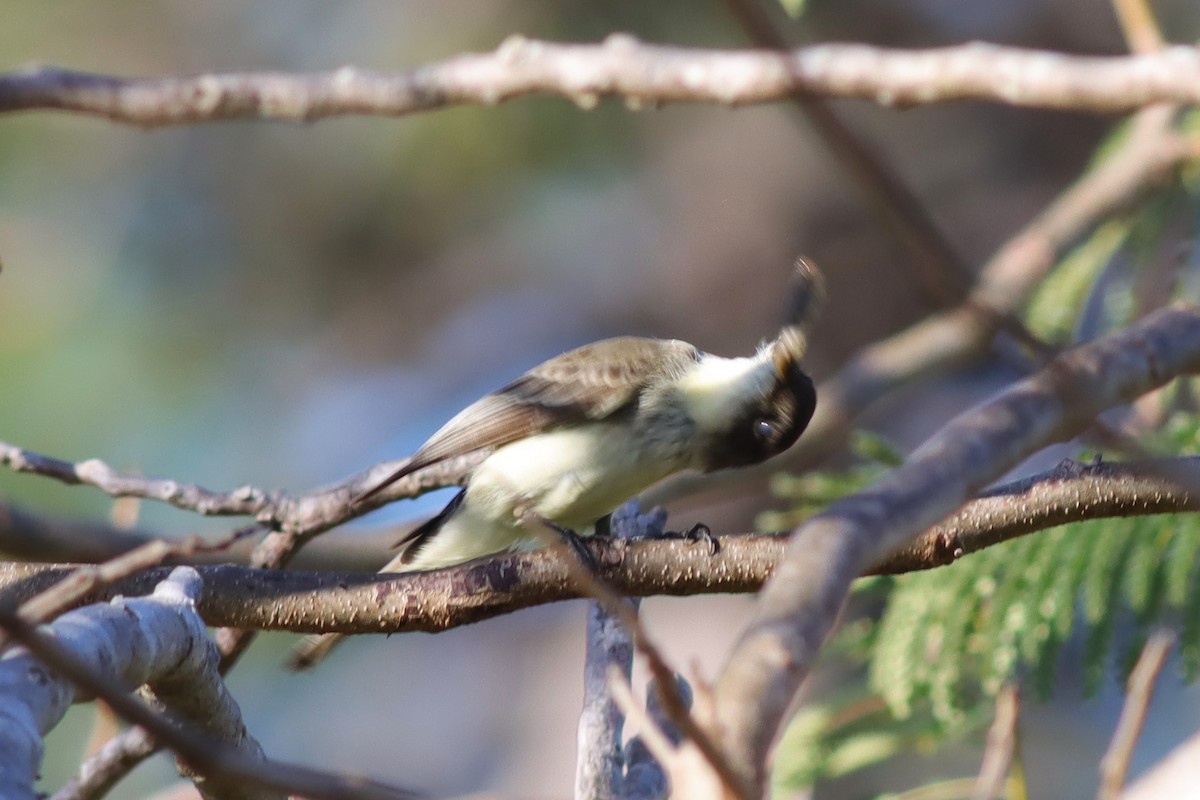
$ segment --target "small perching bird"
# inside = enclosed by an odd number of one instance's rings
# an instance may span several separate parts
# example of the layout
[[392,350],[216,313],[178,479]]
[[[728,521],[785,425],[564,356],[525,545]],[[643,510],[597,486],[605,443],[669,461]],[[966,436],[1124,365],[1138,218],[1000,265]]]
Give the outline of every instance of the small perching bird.
[[[725,358],[705,353],[683,341],[621,336],[586,345],[541,363],[504,387],[474,402],[439,429],[403,466],[350,501],[361,504],[407,474],[474,451],[491,451],[471,472],[464,487],[442,511],[397,542],[403,551],[380,571],[389,572],[437,569],[506,550],[536,548],[545,541],[543,532],[530,527],[546,521],[584,536],[593,532],[596,523],[626,501],[669,475],[689,469],[705,472],[757,464],[789,448],[805,429],[816,407],[815,384],[799,366],[806,347],[805,327],[813,320],[823,295],[822,278],[811,262],[799,258],[787,321],[777,338],[746,358]],[[337,642],[341,634],[306,636],[288,662],[297,670],[315,665]]]

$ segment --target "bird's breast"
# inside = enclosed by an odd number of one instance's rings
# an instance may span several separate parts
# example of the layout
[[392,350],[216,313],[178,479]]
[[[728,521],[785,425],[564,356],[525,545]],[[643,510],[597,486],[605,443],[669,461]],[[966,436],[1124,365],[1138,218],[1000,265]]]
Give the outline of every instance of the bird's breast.
[[638,437],[633,428],[620,422],[596,422],[539,434],[500,447],[476,468],[468,484],[467,503],[499,520],[514,518],[524,507],[573,530],[589,526],[627,500],[683,466],[683,456]]

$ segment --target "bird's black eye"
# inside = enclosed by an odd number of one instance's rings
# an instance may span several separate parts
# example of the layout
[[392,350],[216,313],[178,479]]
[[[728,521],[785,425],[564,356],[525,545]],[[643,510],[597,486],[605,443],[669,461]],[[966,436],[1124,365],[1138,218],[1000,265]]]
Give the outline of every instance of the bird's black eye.
[[765,441],[770,441],[776,438],[778,434],[777,424],[773,420],[763,417],[755,420],[752,427],[755,436],[759,439]]

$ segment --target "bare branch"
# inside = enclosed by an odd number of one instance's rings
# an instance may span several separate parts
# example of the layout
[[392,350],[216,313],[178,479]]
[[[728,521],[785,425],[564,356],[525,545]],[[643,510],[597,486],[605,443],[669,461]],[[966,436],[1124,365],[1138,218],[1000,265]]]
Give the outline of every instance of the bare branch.
[[247,118],[307,121],[348,114],[397,116],[462,104],[492,105],[529,94],[558,95],[589,109],[603,96],[620,96],[634,109],[665,102],[703,102],[738,105],[776,101],[796,92],[865,99],[893,107],[971,99],[1023,106],[1117,113],[1158,102],[1200,105],[1200,54],[1192,47],[1173,47],[1154,53],[1117,57],[1083,57],[978,43],[918,51],[900,51],[855,44],[824,44],[783,53],[711,50],[644,44],[629,35],[615,34],[600,44],[563,44],[512,37],[492,53],[462,55],[390,76],[348,66],[331,72],[300,75],[264,72],[161,78],[121,78],[48,67],[33,67],[0,76],[0,112],[55,109],[83,113],[147,127]]
[[[939,567],[994,544],[1056,525],[1103,518],[1200,511],[1200,456],[1083,464],[1067,459],[1053,469],[989,489],[948,518],[872,567],[870,574],[894,574]],[[737,575],[743,589],[723,578],[718,583],[720,591],[752,591],[763,581],[782,551],[782,537],[771,534],[728,534],[719,538],[722,550],[706,561],[686,543],[656,542],[631,542],[622,550],[598,539],[593,542],[601,562],[615,564],[631,557],[643,565],[640,575],[619,579],[623,586],[636,585],[644,577],[660,576],[656,586],[647,585],[641,594],[703,592],[703,586],[681,584],[675,566],[697,571],[697,577]],[[294,562],[299,568],[349,573],[372,571],[395,555],[392,546],[408,525],[346,536],[326,535],[309,544]],[[111,559],[158,538],[146,533],[131,533],[105,542],[99,550],[86,537],[76,538],[72,531],[66,539],[53,538],[47,554],[39,545],[26,543],[31,553],[18,561],[90,562]],[[237,544],[227,548],[197,551],[185,559],[188,564],[251,564],[249,551]],[[13,529],[34,540],[44,527],[34,519]],[[520,580],[541,581],[531,573]],[[97,525],[97,532],[118,531]],[[729,542],[736,550],[723,549]]]
[[[199,606],[208,624],[303,632],[382,633],[445,630],[532,606],[580,597],[560,553],[545,550],[497,556],[440,571],[399,574],[251,569],[229,565],[197,567],[209,588]],[[939,567],[994,544],[1061,524],[1103,518],[1200,510],[1200,456],[1132,462],[1089,464],[1066,462],[1049,471],[997,487],[867,569],[866,574],[891,574]],[[585,542],[598,564],[600,578],[627,596],[757,592],[783,555],[787,536],[776,534],[735,534],[720,537],[715,554],[703,541],[590,539]],[[70,574],[70,566],[0,563],[0,608],[21,603]],[[152,568],[86,597],[87,601],[146,592],[169,571]]]
[[86,759],[77,776],[71,780],[52,796],[51,800],[90,800],[104,796],[135,767],[158,750],[158,746],[144,728],[132,727],[107,742],[94,754]]
[[97,458],[76,463],[59,459],[0,442],[0,462],[16,472],[36,474],[69,484],[93,486],[113,497],[134,497],[159,501],[180,509],[208,516],[252,516],[262,524],[287,530],[322,531],[397,499],[413,497],[457,483],[483,455],[479,454],[450,460],[418,471],[392,485],[383,497],[349,508],[348,499],[370,484],[378,474],[401,462],[387,462],[333,485],[294,497],[280,491],[268,491],[249,485],[226,492],[218,492],[193,484],[121,473]]
[[[34,775],[30,771],[38,765],[43,747],[39,737],[60,721],[70,703],[89,698],[78,694],[69,682],[38,664],[38,660],[58,672],[60,656],[129,703],[128,687],[146,684],[181,718],[190,722],[193,730],[202,730],[228,754],[245,762],[257,762],[264,758],[260,746],[246,731],[238,708],[216,672],[217,654],[194,607],[202,583],[192,568],[181,568],[157,585],[150,597],[126,599],[73,611],[50,626],[54,632],[51,658],[37,645],[50,637],[36,632],[33,622],[11,612],[0,615],[0,623],[34,653],[15,652],[1,661],[5,691],[0,711],[10,719],[8,739],[0,775],[4,785],[0,793],[6,797],[32,797]],[[281,796],[256,783],[253,791],[234,787],[218,778],[200,780],[200,787],[211,786],[219,795],[234,798],[268,798]],[[176,729],[178,723],[168,721],[152,710],[145,711],[161,727]],[[21,719],[38,722],[36,726],[11,723]]]
[[1011,682],[1005,684],[996,697],[994,718],[987,735],[987,742],[980,770],[972,795],[972,800],[990,800],[1004,796],[1003,787],[1016,751],[1017,727],[1019,721],[1020,701],[1016,686]]
[[1116,800],[1121,794],[1136,744],[1144,725],[1149,705],[1157,678],[1175,641],[1174,634],[1166,630],[1158,630],[1148,639],[1128,679],[1127,696],[1109,747],[1100,762],[1101,783],[1096,800]]
[[988,490],[943,522],[926,531],[871,568],[874,574],[890,574],[908,572],[950,563],[964,555],[1031,532],[1081,520],[1191,511],[1200,511],[1200,456],[1125,462],[1082,464],[1067,459],[1054,469]]
[[1031,378],[1017,384],[995,399],[957,417],[873,488],[838,501],[793,534],[785,556],[760,594],[756,611],[716,683],[717,725],[723,747],[744,777],[760,787],[765,779],[768,752],[786,711],[834,623],[854,578],[880,557],[955,509],[976,491],[1038,449],[1078,433],[1101,411],[1151,390],[1178,375],[1200,371],[1200,308],[1180,305],[1156,313],[1127,330],[1067,352]]
[[[202,774],[216,777],[243,788],[232,796],[275,796],[274,792],[289,792],[314,797],[341,798],[411,798],[410,794],[366,780],[340,778],[295,765],[285,765],[262,760],[261,751],[242,729],[236,746],[200,733],[196,729],[180,726],[158,714],[130,694],[122,682],[108,675],[108,670],[95,661],[98,653],[108,653],[105,648],[69,648],[60,636],[50,637],[13,613],[0,613],[0,625],[39,661],[88,693],[102,698],[121,716],[148,730],[157,739],[167,744]],[[74,692],[60,690],[54,678],[42,668],[24,667],[31,680],[13,681],[11,685],[24,685],[26,696],[33,692],[70,698]],[[211,713],[213,702],[212,695],[194,691],[196,683],[189,683],[193,690],[192,704],[203,704]],[[110,614],[104,627],[111,630],[131,615],[119,611],[115,616]],[[155,647],[139,649],[138,669],[147,669],[146,652],[155,652]],[[138,604],[152,610],[155,605],[145,600],[129,600],[126,605]],[[198,576],[188,568],[176,568],[193,576],[192,585],[199,585]],[[5,659],[6,667],[12,669],[21,657]],[[196,619],[195,629],[205,636],[203,623]],[[162,652],[168,655],[174,650],[163,647]],[[210,668],[216,665],[213,651]],[[222,686],[218,678],[213,685]]]
[[[201,551],[221,552],[238,540],[258,531],[256,527],[236,531],[211,543],[194,535],[181,541],[169,542],[159,539],[153,540],[112,560],[97,566],[81,565],[56,584],[21,604],[18,614],[31,625],[45,623],[62,613],[83,603],[86,598],[96,594],[99,590],[142,570],[162,564],[167,557],[184,557]],[[0,631],[0,653],[8,643]]]

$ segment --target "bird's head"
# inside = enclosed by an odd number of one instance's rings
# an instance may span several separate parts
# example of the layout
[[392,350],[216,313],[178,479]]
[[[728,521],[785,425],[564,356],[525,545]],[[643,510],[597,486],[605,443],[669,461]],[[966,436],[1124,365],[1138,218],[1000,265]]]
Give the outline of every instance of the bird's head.
[[816,394],[813,381],[800,367],[801,343],[785,331],[778,339],[750,358],[728,359],[707,355],[698,363],[695,371],[681,383],[684,405],[693,418],[699,443],[696,466],[706,472],[755,464],[779,454],[794,444],[810,421],[816,407]]

